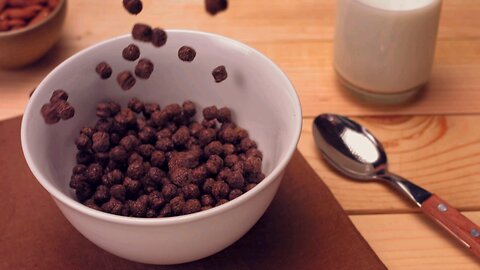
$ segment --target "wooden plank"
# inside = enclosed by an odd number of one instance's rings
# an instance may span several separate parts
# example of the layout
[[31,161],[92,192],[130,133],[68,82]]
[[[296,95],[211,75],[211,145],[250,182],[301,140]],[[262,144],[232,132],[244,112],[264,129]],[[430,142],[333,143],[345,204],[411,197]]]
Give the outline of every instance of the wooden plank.
[[[436,224],[420,214],[391,214],[389,215],[359,215],[350,217],[353,222],[381,259],[389,269],[398,269],[421,270],[425,269],[434,270],[446,270],[455,269],[470,270],[479,269],[480,261],[472,255],[460,244]],[[480,223],[480,212],[468,212],[462,213],[477,223]]]
[[[477,126],[480,121],[480,116],[466,116],[365,117],[353,119],[364,125],[382,141],[388,154],[391,171],[407,178],[435,193],[454,206],[464,210],[480,210],[480,147],[480,135]],[[348,213],[385,213],[419,211],[413,205],[388,186],[378,183],[365,183],[352,181],[334,172],[321,157],[314,143],[311,131],[312,119],[304,119],[302,136],[298,147],[309,163],[329,186],[336,197]]]
[[[332,41],[334,36],[336,1],[328,0],[299,0],[294,2],[287,0],[258,1],[254,0],[230,1],[228,11],[213,17],[209,16],[204,10],[203,1],[195,0],[168,1],[144,0],[145,10],[137,17],[127,15],[117,1],[107,1],[84,0],[80,1],[70,1],[69,23],[70,29],[80,30],[85,33],[89,32],[89,39],[100,40],[106,37],[124,33],[130,28],[133,22],[142,21],[169,28],[186,28],[218,33],[247,42],[272,41],[309,40],[324,40]],[[450,0],[444,1],[439,33],[439,39],[480,39],[480,21],[477,16],[480,12],[480,7],[477,0]],[[89,20],[84,17],[101,18],[108,14],[108,18],[117,18],[114,20]]]
[[326,43],[262,44],[256,46],[279,64],[290,78],[295,86],[300,97],[303,109],[304,116],[311,117],[326,111],[335,112],[350,115],[435,114],[479,113],[480,109],[480,93],[479,89],[480,81],[480,41],[442,41],[437,43],[437,49],[433,71],[429,86],[422,96],[414,102],[400,106],[374,106],[360,102],[349,95],[337,81],[333,65],[333,58],[332,43]]
[[[335,112],[350,115],[425,114],[468,114],[480,112],[480,49],[480,40],[472,41],[458,41],[449,40],[439,42],[435,62],[433,73],[429,88],[420,99],[413,103],[402,106],[385,107],[373,106],[359,102],[343,91],[336,79],[332,64],[332,44],[327,42],[254,42],[250,44],[272,58],[286,73],[292,81],[296,88],[301,100],[304,116],[311,117],[323,112]],[[23,110],[28,98],[28,94],[41,80],[48,72],[64,59],[89,45],[75,40],[75,35],[67,34],[63,41],[46,57],[31,67],[20,70],[0,72],[0,118],[5,118],[20,114]]]

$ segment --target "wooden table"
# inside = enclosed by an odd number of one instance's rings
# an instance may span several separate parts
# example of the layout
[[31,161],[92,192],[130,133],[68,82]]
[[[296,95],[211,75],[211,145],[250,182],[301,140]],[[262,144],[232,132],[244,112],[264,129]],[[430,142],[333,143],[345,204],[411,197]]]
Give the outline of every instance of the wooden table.
[[480,0],[450,0],[444,1],[433,73],[429,87],[422,97],[409,105],[392,107],[376,107],[360,103],[343,92],[336,80],[332,65],[332,45],[334,29],[335,0],[278,0],[260,1],[252,0],[230,1],[230,10],[213,18],[205,14],[202,0],[144,0],[145,11],[136,17],[128,15],[122,8],[119,1],[73,0],[69,2],[69,12],[62,39],[46,57],[30,67],[13,71],[0,71],[0,120],[21,114],[28,99],[28,94],[52,68],[68,57],[82,49],[101,41],[118,35],[128,33],[133,23],[141,21],[166,28],[187,28],[218,33],[241,41],[259,50],[274,60],[288,75],[297,89],[303,106],[304,126],[299,146],[300,150],[331,189],[359,230],[390,269],[479,269],[480,261],[472,256],[434,224],[421,215],[418,210],[387,187],[377,184],[362,184],[346,180],[329,169],[321,158],[313,143],[311,125],[313,117],[322,112],[334,112],[353,117],[380,137],[389,154],[392,170],[418,183],[441,196],[476,222],[480,222]]

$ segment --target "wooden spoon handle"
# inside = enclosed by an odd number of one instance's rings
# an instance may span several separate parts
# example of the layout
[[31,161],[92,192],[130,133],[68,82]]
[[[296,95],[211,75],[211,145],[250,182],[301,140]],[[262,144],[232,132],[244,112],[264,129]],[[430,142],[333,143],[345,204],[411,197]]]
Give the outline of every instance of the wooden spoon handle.
[[422,203],[421,208],[424,213],[436,221],[465,245],[478,257],[480,257],[480,227],[463,215],[456,209],[451,206],[435,194],[432,194],[429,198]]

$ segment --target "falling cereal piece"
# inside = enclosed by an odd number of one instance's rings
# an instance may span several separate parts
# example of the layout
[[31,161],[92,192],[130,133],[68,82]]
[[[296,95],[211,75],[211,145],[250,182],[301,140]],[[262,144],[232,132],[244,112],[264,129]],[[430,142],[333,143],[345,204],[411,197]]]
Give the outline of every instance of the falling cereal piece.
[[135,15],[139,14],[142,10],[143,9],[143,5],[141,0],[123,0],[123,5],[126,10],[131,14]]
[[46,104],[44,104],[41,109],[41,113],[44,119],[45,123],[50,125],[53,124],[57,123],[60,121],[60,117],[58,113],[54,104],[50,103]]
[[159,28],[154,28],[152,31],[152,44],[156,47],[160,47],[166,44],[167,40],[167,34],[163,29]]
[[142,79],[149,79],[154,70],[154,66],[152,62],[150,60],[146,59],[140,59],[138,63],[135,68],[135,72],[136,76]]
[[117,81],[121,88],[126,91],[127,90],[129,90],[135,85],[136,81],[135,77],[133,75],[130,71],[124,71],[120,73],[119,73],[117,77]]
[[140,23],[136,23],[132,29],[132,37],[137,40],[147,42],[151,42],[152,40],[152,29],[149,25]]
[[54,103],[59,116],[62,120],[66,120],[70,119],[75,115],[75,111],[73,107],[67,102],[63,100],[61,100]]
[[68,100],[68,95],[64,90],[58,89],[53,92],[51,97],[50,100],[51,103],[55,103],[62,100],[64,101]]
[[124,59],[129,61],[133,61],[137,60],[140,56],[140,51],[139,47],[134,44],[131,44],[129,45],[123,49],[122,54],[122,55]]
[[188,46],[183,46],[179,49],[178,54],[179,59],[185,62],[192,62],[196,56],[196,51],[192,48]]
[[217,13],[225,10],[228,8],[228,4],[227,0],[205,0],[205,7],[207,12],[212,15],[212,16],[217,14]]
[[109,64],[105,62],[102,62],[98,64],[96,68],[96,72],[100,75],[101,79],[105,80],[111,77],[112,73],[112,69]]

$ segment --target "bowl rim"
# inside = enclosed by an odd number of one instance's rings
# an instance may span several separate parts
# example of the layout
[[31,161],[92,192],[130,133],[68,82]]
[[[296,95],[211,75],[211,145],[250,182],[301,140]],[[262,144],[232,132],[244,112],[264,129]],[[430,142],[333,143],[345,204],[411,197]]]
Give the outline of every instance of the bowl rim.
[[0,32],[0,38],[7,37],[15,36],[15,35],[24,33],[33,30],[42,26],[60,14],[60,10],[63,9],[66,4],[67,0],[60,0],[59,4],[58,5],[53,12],[48,15],[47,18],[42,21],[41,22],[34,25],[27,25],[27,26],[20,29],[11,31],[11,30],[3,32]]
[[[216,34],[192,30],[187,30],[169,29],[166,33],[182,33],[205,36],[232,45],[248,50],[268,63],[268,65],[278,73],[280,78],[287,84],[287,93],[290,97],[294,106],[294,124],[293,128],[294,132],[283,158],[279,161],[270,173],[256,186],[252,190],[233,200],[221,205],[208,210],[181,216],[158,218],[146,218],[126,217],[102,212],[88,207],[71,198],[55,187],[51,182],[47,180],[39,170],[29,154],[29,144],[26,137],[27,126],[29,125],[30,118],[25,116],[32,114],[32,101],[40,91],[35,91],[28,103],[22,118],[21,129],[21,143],[24,156],[30,169],[37,180],[54,198],[70,208],[87,216],[109,222],[131,225],[154,226],[181,224],[204,219],[213,216],[217,215],[244,203],[264,189],[273,182],[273,180],[280,176],[288,164],[297,146],[300,137],[302,126],[302,114],[300,100],[293,85],[286,75],[273,61],[263,54],[245,44],[230,38]],[[109,39],[93,45],[73,55],[60,64],[55,68],[42,80],[37,89],[42,89],[44,84],[57,72],[70,63],[81,57],[85,53],[105,44],[121,39],[130,38],[129,34]]]

